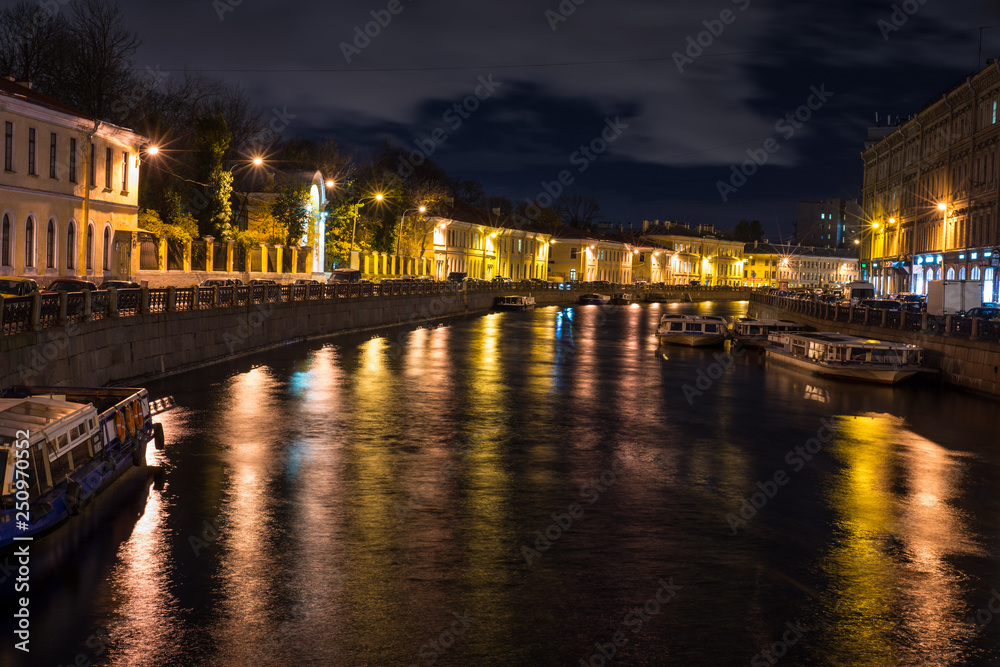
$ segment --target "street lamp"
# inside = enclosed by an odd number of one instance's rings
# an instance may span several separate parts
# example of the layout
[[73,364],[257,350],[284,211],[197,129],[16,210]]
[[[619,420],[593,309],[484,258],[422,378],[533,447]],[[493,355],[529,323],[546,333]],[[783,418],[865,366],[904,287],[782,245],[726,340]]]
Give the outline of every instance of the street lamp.
[[352,261],[355,241],[356,228],[359,216],[359,210],[362,205],[364,200],[369,199],[381,202],[384,198],[384,194],[379,193],[373,196],[360,198],[355,206],[354,223],[352,227],[352,233],[349,257],[349,263]]
[[414,211],[418,211],[422,214],[426,213],[427,207],[422,205],[421,206],[404,210],[401,217],[400,227],[397,236],[396,256],[399,256],[400,241],[405,223],[405,216],[407,212]]

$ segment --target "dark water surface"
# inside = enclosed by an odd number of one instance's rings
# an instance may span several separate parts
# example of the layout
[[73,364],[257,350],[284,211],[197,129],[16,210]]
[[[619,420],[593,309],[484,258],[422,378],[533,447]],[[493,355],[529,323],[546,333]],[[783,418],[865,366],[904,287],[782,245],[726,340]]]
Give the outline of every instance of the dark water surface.
[[439,325],[338,338],[325,345],[295,346],[151,384],[153,397],[173,395],[178,407],[162,415],[169,448],[149,457],[167,468],[165,485],[123,503],[123,511],[47,579],[33,584],[31,660],[13,649],[11,580],[5,581],[0,665],[558,665],[607,664],[660,665],[919,665],[1000,664],[1000,569],[1000,461],[995,401],[919,383],[889,388],[819,379],[785,367],[768,367],[758,354],[659,346],[654,335],[659,316],[667,310],[737,315],[746,303],[703,306],[554,307],[449,320]]

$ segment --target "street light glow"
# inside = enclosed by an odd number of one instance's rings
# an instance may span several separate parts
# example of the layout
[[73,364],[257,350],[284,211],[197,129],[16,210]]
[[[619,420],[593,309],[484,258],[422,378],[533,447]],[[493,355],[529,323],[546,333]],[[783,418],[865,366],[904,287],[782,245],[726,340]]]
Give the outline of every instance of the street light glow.
[[159,147],[154,145],[147,148],[147,154],[152,155],[156,155],[159,151]]
[[943,202],[942,202],[937,205],[938,210],[945,211],[947,208],[947,204]]
[[384,195],[380,193],[375,195],[375,199],[378,201],[381,201],[384,197]]
[[255,166],[259,166],[263,164],[263,159],[260,157],[255,157],[252,162]]
[[888,220],[888,221],[890,224],[894,224],[896,222],[895,218],[891,217]]
[[331,188],[335,187],[335,181],[332,179],[326,181],[326,186],[327,188]]
[[421,214],[426,213],[427,209],[426,206],[420,206],[418,209]]
[[872,228],[874,229],[878,229],[880,225],[879,224],[878,222],[873,222],[872,224]]

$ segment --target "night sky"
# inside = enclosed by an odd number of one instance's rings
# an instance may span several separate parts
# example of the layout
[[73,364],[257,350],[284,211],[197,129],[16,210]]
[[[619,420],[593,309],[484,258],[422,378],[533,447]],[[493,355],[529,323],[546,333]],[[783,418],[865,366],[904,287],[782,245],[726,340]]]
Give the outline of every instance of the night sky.
[[[907,117],[976,69],[982,30],[982,63],[1000,54],[1000,4],[993,0],[935,0],[826,2],[579,0],[529,2],[344,0],[333,3],[263,0],[176,0],[168,3],[128,2],[121,5],[130,26],[145,39],[135,65],[178,77],[185,67],[243,86],[258,105],[279,111],[273,122],[286,137],[335,138],[344,146],[370,151],[386,140],[429,153],[453,176],[483,181],[488,194],[533,200],[564,173],[563,192],[597,196],[607,220],[639,223],[643,218],[711,223],[728,229],[741,219],[760,219],[773,239],[790,235],[799,199],[860,198],[862,149],[867,127],[889,116]],[[749,159],[748,150],[765,163],[737,189],[720,193],[720,182],[733,186],[731,166]],[[798,113],[809,120],[789,122],[785,116],[810,103]],[[357,37],[367,27],[374,37]]]

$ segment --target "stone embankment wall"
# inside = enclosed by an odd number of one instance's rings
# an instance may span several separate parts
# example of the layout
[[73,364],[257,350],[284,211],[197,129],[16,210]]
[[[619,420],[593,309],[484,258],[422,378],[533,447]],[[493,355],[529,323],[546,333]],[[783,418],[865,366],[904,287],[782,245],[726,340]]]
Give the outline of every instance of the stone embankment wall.
[[750,315],[765,318],[785,319],[800,322],[821,331],[831,331],[844,334],[918,345],[925,349],[926,365],[940,370],[941,381],[993,396],[1000,396],[1000,343],[882,327],[841,322],[836,322],[771,305],[762,304],[751,300],[748,311]]
[[[339,298],[322,301],[259,304],[177,312],[152,313],[80,323],[0,337],[0,387],[15,384],[46,384],[94,386],[152,379],[300,341],[318,339],[346,332],[435,320],[491,308],[495,292],[454,292],[434,294]],[[547,290],[534,294],[539,306],[577,301],[580,292]]]
[[[459,290],[440,293],[344,297],[320,300],[260,303],[226,307],[219,306],[166,312],[148,312],[66,324],[0,336],[0,387],[14,384],[99,386],[143,381],[189,370],[300,341],[319,339],[343,333],[396,325],[429,321],[490,309],[495,296],[512,292],[485,290]],[[745,290],[692,289],[657,293],[657,300],[667,301],[746,300],[749,294]],[[586,290],[547,289],[529,290],[539,306],[575,303]]]

